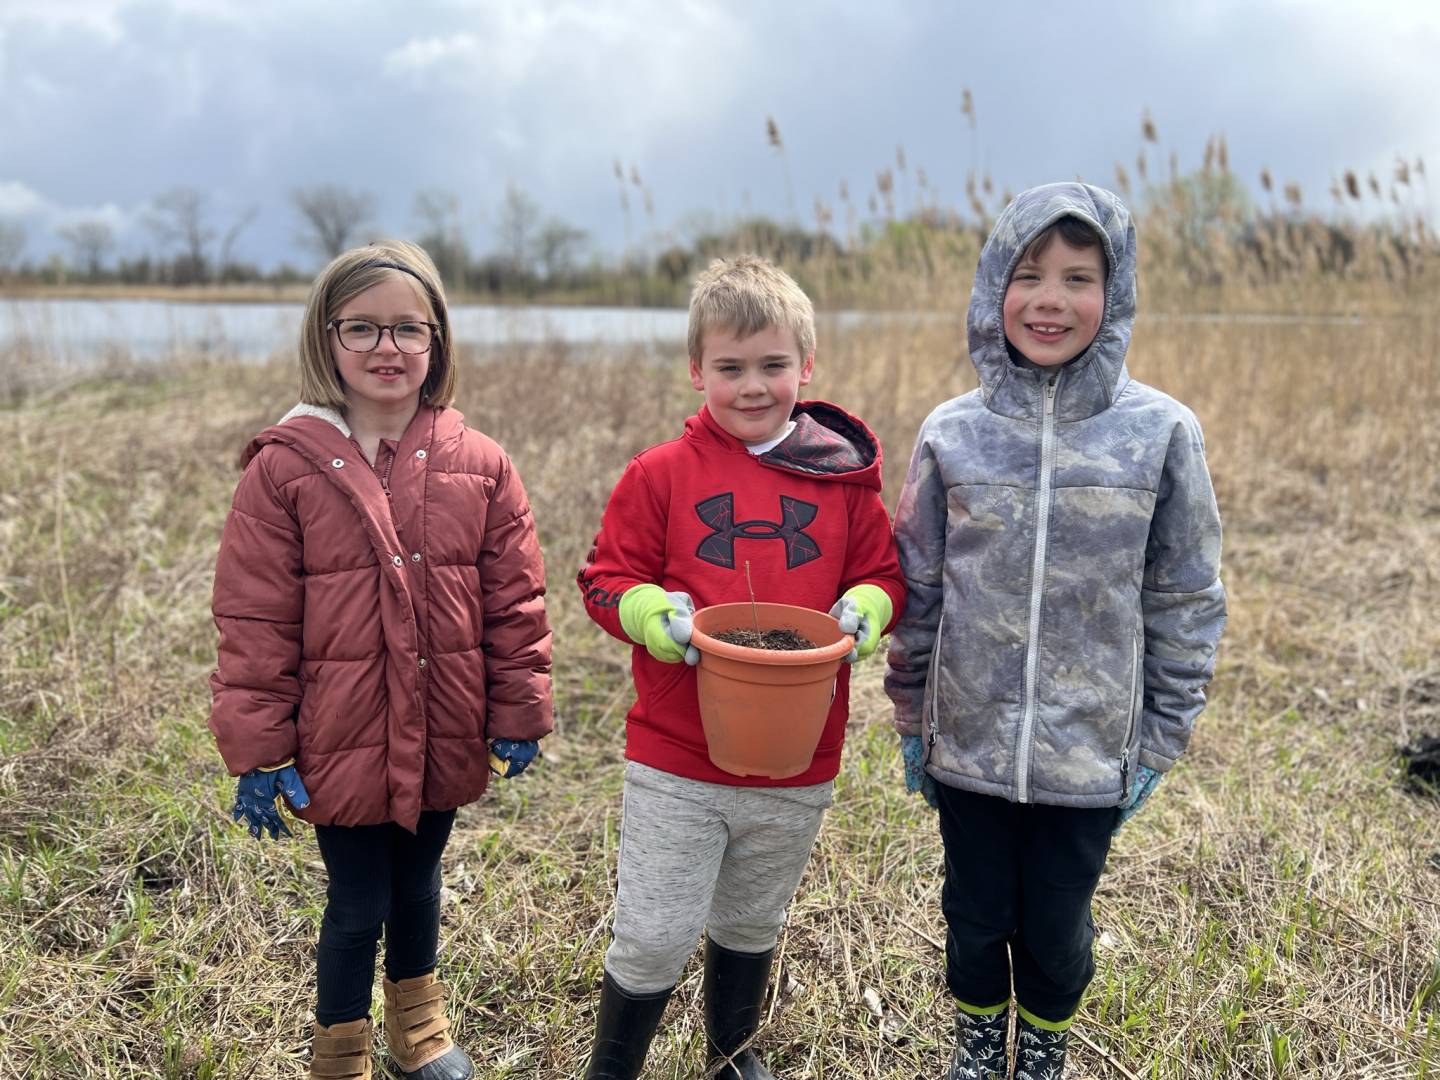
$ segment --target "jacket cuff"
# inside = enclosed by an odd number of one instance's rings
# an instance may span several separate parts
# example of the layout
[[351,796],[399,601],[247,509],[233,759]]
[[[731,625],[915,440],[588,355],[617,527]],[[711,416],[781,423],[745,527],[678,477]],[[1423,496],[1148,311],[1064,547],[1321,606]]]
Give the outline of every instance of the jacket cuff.
[[497,738],[505,738],[518,741],[538,741],[551,733],[554,726],[551,702],[547,696],[545,700],[522,704],[487,703],[486,729],[483,737],[488,741]]
[[1166,756],[1151,748],[1142,745],[1139,756],[1139,764],[1154,770],[1158,773],[1166,773],[1175,763],[1178,758]]
[[901,704],[898,700],[895,704],[894,716],[892,722],[893,727],[900,736],[923,736],[923,701],[917,702],[913,705]]
[[252,771],[271,770],[283,766],[276,766],[277,762],[294,762],[298,749],[294,723],[290,722],[290,738],[258,738],[251,736],[236,740],[228,739],[216,741],[229,774],[233,777],[238,777]]

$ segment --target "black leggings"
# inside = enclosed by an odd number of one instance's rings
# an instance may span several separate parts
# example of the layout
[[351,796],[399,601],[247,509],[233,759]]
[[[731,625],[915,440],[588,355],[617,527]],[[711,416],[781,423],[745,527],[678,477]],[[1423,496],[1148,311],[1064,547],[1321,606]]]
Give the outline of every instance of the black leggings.
[[1014,803],[937,784],[939,819],[945,854],[945,876],[941,903],[947,923],[947,984],[957,1000],[982,1009],[1008,1001],[1013,973],[1015,999],[1022,1008],[1047,1021],[1062,1022],[1072,1017],[1093,974],[1091,900],[1106,859],[1117,815],[1116,807],[1089,809]]
[[317,950],[317,1023],[328,1026],[362,1018],[369,1014],[377,943],[383,926],[385,934],[385,973],[392,982],[427,974],[435,969],[439,927],[440,860],[454,821],[455,810],[421,812],[415,835],[393,823],[353,827],[316,825],[314,833],[329,875],[326,905]]

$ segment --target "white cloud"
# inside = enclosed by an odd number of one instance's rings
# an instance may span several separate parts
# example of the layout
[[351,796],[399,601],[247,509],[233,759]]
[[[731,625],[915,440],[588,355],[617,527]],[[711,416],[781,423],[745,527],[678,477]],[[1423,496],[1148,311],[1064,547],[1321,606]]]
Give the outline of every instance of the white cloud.
[[111,201],[89,205],[64,206],[20,181],[0,181],[0,220],[26,221],[43,229],[52,231],[82,222],[98,221],[108,225],[118,238],[132,231],[138,223],[141,210],[124,208]]
[[13,218],[37,216],[50,213],[54,205],[26,185],[17,181],[0,181],[0,217]]
[[7,0],[0,8],[0,27],[21,27],[28,24],[52,31],[85,30],[114,44],[125,37],[120,16],[123,9],[130,5],[130,0]]
[[[991,171],[997,186],[1020,186],[1061,175],[1108,176],[1113,160],[1134,161],[1141,110],[1149,106],[1161,131],[1161,163],[1176,149],[1182,170],[1196,167],[1208,134],[1225,132],[1236,171],[1254,188],[1261,168],[1304,184],[1307,204],[1320,205],[1329,176],[1350,167],[1389,176],[1396,152],[1440,166],[1439,4],[1400,0],[1362,9],[1349,0],[1215,0],[1211,4],[1144,8],[1116,0],[1047,14],[1046,27],[1072,54],[1104,57],[1077,83],[1074,65],[1050,63],[1025,45],[1030,25],[1023,9],[920,0],[884,7],[867,0],[800,0],[784,6],[744,0],[415,0],[404,6],[371,0],[346,19],[322,3],[241,6],[239,0],[0,0],[0,130],[6,133],[0,208],[20,206],[38,222],[111,212],[138,238],[137,214],[157,193],[181,185],[203,191],[216,227],[253,204],[261,211],[244,242],[264,265],[296,257],[290,190],[314,183],[339,183],[377,195],[379,227],[404,232],[415,190],[434,186],[454,192],[468,219],[484,218],[511,180],[556,215],[590,231],[602,250],[644,230],[661,231],[689,212],[807,214],[816,192],[832,201],[842,179],[862,209],[876,170],[893,166],[898,142],[943,198],[962,204],[964,175],[972,166]],[[637,167],[656,210],[626,181],[629,214],[622,214],[611,164]],[[973,141],[957,109],[964,87],[972,89],[981,116]],[[786,140],[783,155],[765,145],[765,117],[774,115]]]
[[474,34],[462,33],[454,36],[413,39],[384,57],[382,67],[389,76],[421,76],[433,68],[478,61],[483,52],[483,45]]
[[83,222],[99,222],[109,226],[116,237],[122,237],[129,233],[137,223],[138,216],[136,211],[123,209],[112,202],[107,202],[97,206],[56,209],[52,215],[55,227],[58,228]]
[[474,125],[467,143],[483,154],[488,146],[498,152],[497,169],[514,173],[519,167],[539,175],[603,176],[594,163],[645,156],[654,146],[676,155],[752,87],[757,72],[766,78],[795,59],[783,41],[771,40],[731,6],[706,0],[660,6],[647,0],[625,0],[599,5],[523,0],[489,0],[485,3],[450,5],[463,11],[468,27],[464,32],[414,37],[390,52],[381,63],[386,75],[412,92],[444,101],[446,112],[464,114]]
[[[143,4],[137,0],[6,0],[0,7],[0,27],[30,25],[53,31],[87,30],[115,44],[126,37],[124,24],[126,16],[152,4]],[[254,18],[264,12],[258,7],[248,8],[237,0],[170,0],[168,7],[175,13],[236,22]]]

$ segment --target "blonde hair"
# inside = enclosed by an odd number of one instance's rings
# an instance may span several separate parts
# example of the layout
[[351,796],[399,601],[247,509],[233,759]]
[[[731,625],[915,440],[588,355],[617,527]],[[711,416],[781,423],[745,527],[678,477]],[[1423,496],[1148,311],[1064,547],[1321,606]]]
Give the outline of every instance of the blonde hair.
[[308,404],[341,410],[347,405],[343,386],[332,357],[326,326],[349,300],[395,275],[410,280],[425,307],[429,320],[440,326],[430,349],[430,367],[420,395],[422,402],[441,406],[451,404],[455,390],[455,366],[447,303],[437,268],[423,249],[406,241],[384,240],[341,253],[322,270],[312,286],[302,321],[299,346],[301,377],[300,399]]
[[813,353],[815,346],[814,312],[811,301],[791,277],[764,257],[743,255],[729,259],[716,259],[696,279],[690,300],[687,342],[690,359],[699,364],[705,334],[710,328],[723,327],[742,339],[771,326],[793,331],[802,360]]

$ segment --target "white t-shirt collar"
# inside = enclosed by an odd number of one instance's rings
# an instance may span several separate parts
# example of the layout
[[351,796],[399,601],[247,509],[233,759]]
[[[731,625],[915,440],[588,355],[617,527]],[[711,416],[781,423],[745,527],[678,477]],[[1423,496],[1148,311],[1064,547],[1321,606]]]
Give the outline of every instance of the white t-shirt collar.
[[775,438],[762,443],[752,444],[747,444],[746,448],[749,453],[757,456],[765,453],[777,446],[792,433],[795,427],[795,421],[791,420],[787,422],[785,429]]

